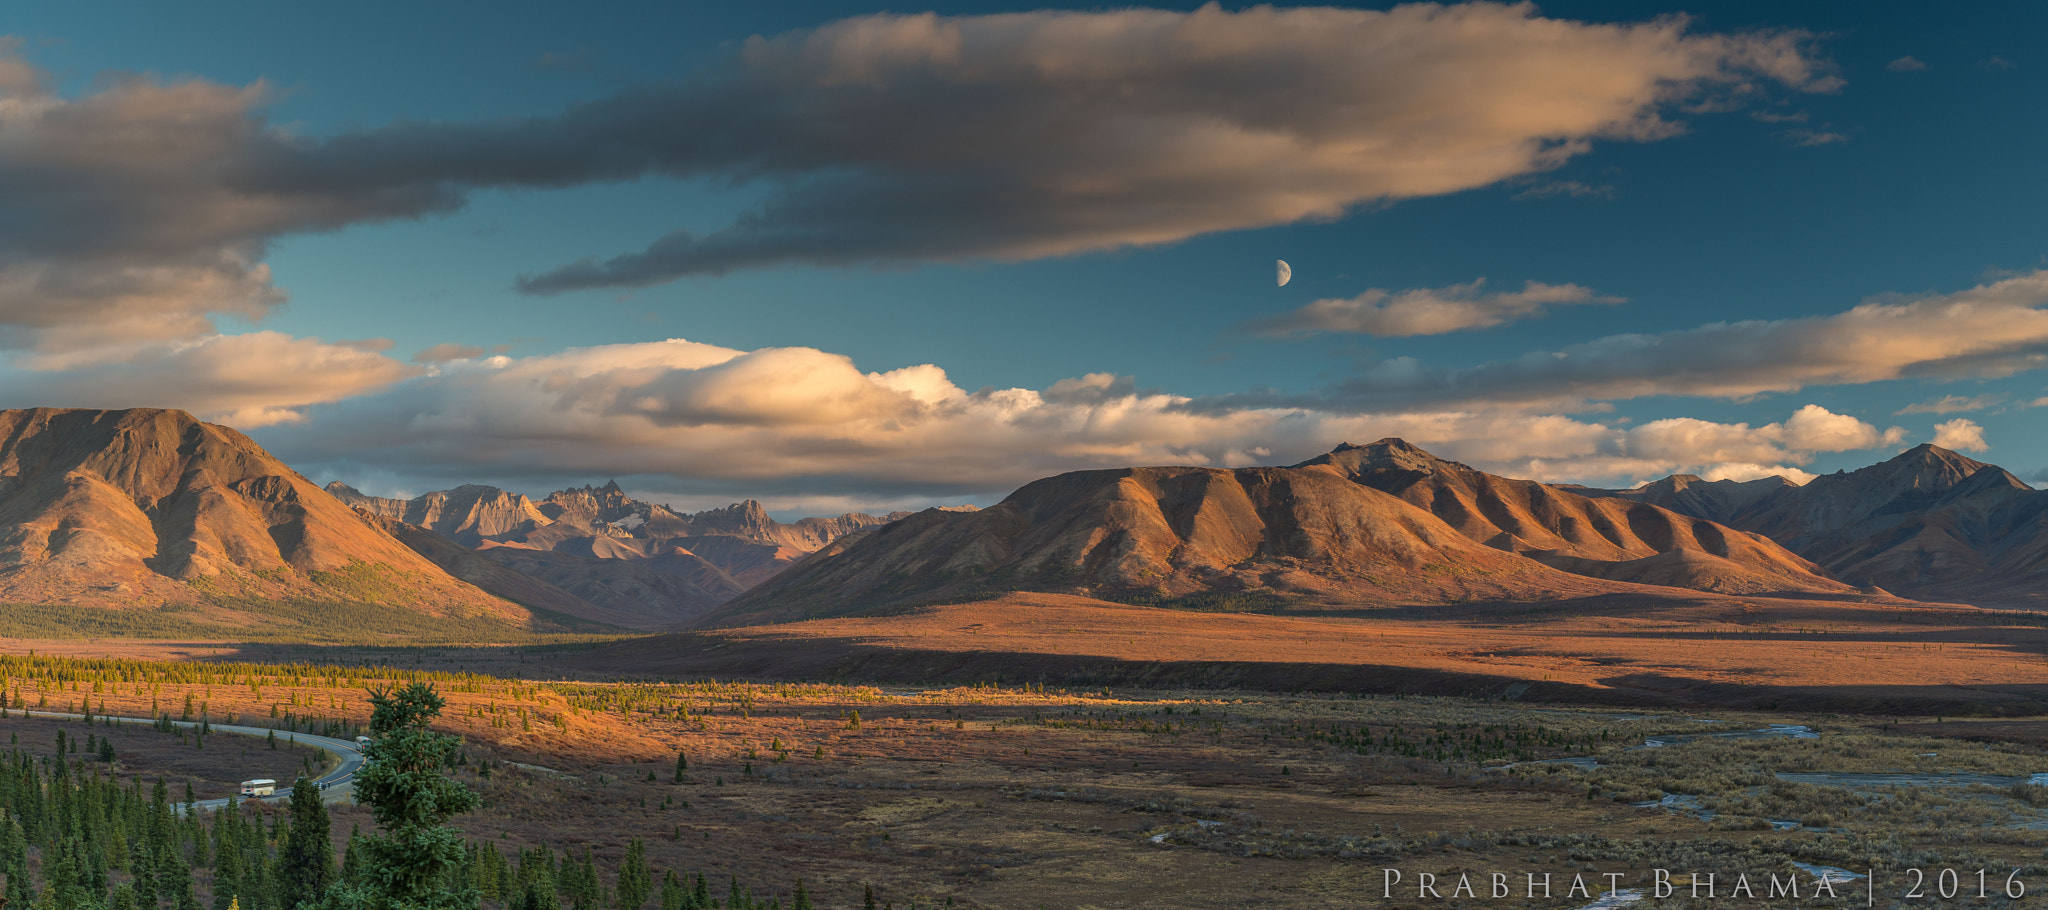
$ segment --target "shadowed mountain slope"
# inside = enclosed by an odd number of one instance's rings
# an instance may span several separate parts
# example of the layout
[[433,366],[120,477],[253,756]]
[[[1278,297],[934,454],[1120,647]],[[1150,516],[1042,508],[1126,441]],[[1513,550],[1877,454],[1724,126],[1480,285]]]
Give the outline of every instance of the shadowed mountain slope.
[[876,607],[975,598],[1018,589],[1145,602],[1174,601],[1220,606],[1284,600],[1347,604],[1539,599],[1641,589],[1568,574],[1514,554],[1475,543],[1423,509],[1322,468],[1243,468],[1149,467],[1068,473],[1027,484],[995,507],[965,514],[931,510],[842,539],[712,615],[711,623],[727,625],[851,614]]
[[1877,465],[1815,478],[1807,484],[1774,490],[1736,513],[1730,521],[1737,527],[1771,536],[1853,584],[1876,586],[1912,597],[1994,605],[2048,606],[2048,494],[2033,489],[2006,470],[1933,445],[1920,445]]
[[1760,502],[1782,491],[1798,488],[1796,484],[1779,475],[1747,481],[1722,480],[1707,481],[1695,475],[1679,474],[1669,476],[1632,490],[1608,490],[1560,484],[1561,489],[1589,496],[1618,498],[1647,503],[1688,516],[1704,519],[1733,527],[1738,517]]
[[1564,571],[1605,579],[1733,594],[1794,593],[1849,593],[1852,588],[1826,576],[1820,567],[1768,539],[1648,503],[1584,495],[1569,488],[1501,477],[1438,458],[1399,439],[1386,439],[1364,446],[1344,445],[1296,468],[1326,471],[1395,496],[1436,516],[1468,538],[1493,548],[1518,553]]
[[265,600],[309,600],[366,604],[444,618],[468,617],[524,626],[531,613],[451,576],[287,467],[240,433],[173,410],[28,409],[0,411],[0,602],[132,608],[209,604],[224,609],[258,609]]

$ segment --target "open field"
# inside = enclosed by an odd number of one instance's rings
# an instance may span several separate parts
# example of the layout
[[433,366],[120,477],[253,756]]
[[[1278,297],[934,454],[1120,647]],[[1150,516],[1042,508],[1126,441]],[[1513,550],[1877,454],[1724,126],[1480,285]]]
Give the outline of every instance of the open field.
[[636,639],[563,657],[562,664],[586,670],[671,676],[799,678],[946,683],[985,681],[1412,693],[1627,705],[1713,704],[1732,707],[1912,714],[2048,714],[2048,615],[1926,604],[1710,596],[1418,607],[1284,616],[1170,611],[1049,594],[1015,594],[993,601],[922,609],[895,616],[836,619]]
[[[1910,868],[2021,871],[2033,888],[2048,889],[2048,791],[2025,782],[2048,769],[2048,633],[2022,615],[1924,605],[1702,597],[1630,603],[1444,607],[1298,616],[1178,612],[1042,594],[883,616],[554,648],[391,648],[124,642],[113,659],[91,642],[10,642],[1,658],[10,700],[62,710],[89,698],[97,713],[196,712],[262,724],[359,724],[368,717],[363,687],[430,680],[451,702],[438,727],[465,736],[467,763],[451,772],[484,794],[486,806],[456,824],[510,858],[531,847],[592,858],[608,878],[638,837],[655,871],[705,872],[717,896],[730,878],[785,901],[800,876],[823,907],[856,907],[863,884],[897,907],[1145,907],[1500,906],[1486,897],[1381,900],[1382,874],[1556,873],[1558,896],[1517,905],[1579,908],[1592,901],[1563,893],[1573,874],[1622,873],[1635,885],[1654,868],[1791,876],[1794,861],[1877,872],[1890,886]],[[1818,739],[1696,737],[1781,723],[1811,726]],[[887,685],[733,681],[736,677],[895,680]],[[370,824],[366,809],[337,807],[335,830]]]

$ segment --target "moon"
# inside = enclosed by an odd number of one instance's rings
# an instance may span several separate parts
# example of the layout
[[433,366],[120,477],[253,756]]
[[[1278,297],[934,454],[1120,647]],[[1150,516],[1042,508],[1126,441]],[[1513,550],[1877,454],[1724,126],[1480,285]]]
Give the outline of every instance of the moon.
[[1276,287],[1283,287],[1288,283],[1291,278],[1292,270],[1288,263],[1283,260],[1276,260],[1276,276],[1277,278]]

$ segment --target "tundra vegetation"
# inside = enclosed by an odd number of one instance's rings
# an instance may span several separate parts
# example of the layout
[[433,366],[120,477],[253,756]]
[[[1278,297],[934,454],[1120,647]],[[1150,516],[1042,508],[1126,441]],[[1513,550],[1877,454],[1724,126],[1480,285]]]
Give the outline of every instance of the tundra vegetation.
[[[2,657],[10,753],[0,753],[0,865],[12,906],[52,910],[292,910],[299,905],[481,907],[490,910],[689,910],[704,908],[878,907],[1415,905],[1414,895],[1381,901],[1384,868],[1456,879],[1495,871],[1553,873],[1559,882],[1616,871],[1634,885],[1660,866],[1681,874],[1793,876],[1796,862],[1874,871],[1889,884],[1915,869],[1987,873],[2048,888],[2048,790],[2026,780],[2048,769],[2048,724],[2036,721],[1670,712],[1411,697],[981,686],[907,690],[817,683],[615,680],[552,673],[543,653],[529,652],[529,678],[393,666]],[[230,795],[238,776],[317,776],[319,755],[289,741],[292,731],[369,732],[402,779],[364,785],[371,805],[331,804],[322,819],[294,798],[187,815],[180,803]],[[189,715],[276,728],[279,742],[162,725]],[[367,870],[397,865],[438,898],[408,903]],[[1818,739],[1718,737],[1775,723],[1807,724]],[[94,714],[95,723],[23,716],[20,707]],[[1839,785],[1781,774],[1891,775]],[[1559,886],[1556,897],[1517,905],[1584,907]],[[158,725],[107,726],[106,715],[160,718]],[[1444,892],[1443,906],[1500,906]],[[1920,784],[1924,774],[1963,775],[1945,787]]]

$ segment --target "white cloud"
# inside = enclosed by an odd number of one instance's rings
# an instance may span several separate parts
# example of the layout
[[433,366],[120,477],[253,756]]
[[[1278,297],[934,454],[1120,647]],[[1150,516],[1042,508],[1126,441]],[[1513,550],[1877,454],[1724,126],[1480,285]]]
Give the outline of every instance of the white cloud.
[[1700,478],[1710,481],[1730,480],[1741,482],[1776,476],[1781,477],[1800,485],[1810,482],[1816,475],[1798,468],[1784,465],[1761,465],[1750,463],[1721,463],[1710,466],[1699,472]]
[[1957,418],[1934,425],[1935,436],[1932,441],[1934,445],[1953,450],[1981,452],[1988,450],[1989,446],[1984,439],[1982,427],[1969,419]]
[[1267,335],[1294,335],[1321,332],[1343,332],[1389,337],[1431,335],[1496,326],[1519,319],[1541,316],[1546,306],[1624,303],[1624,298],[1600,295],[1577,284],[1550,285],[1529,280],[1520,291],[1485,293],[1483,279],[1439,289],[1416,289],[1396,292],[1373,288],[1353,298],[1318,300],[1291,312],[1255,321],[1248,326],[1254,332]]
[[1892,72],[1912,72],[1925,70],[1928,68],[1927,64],[1909,55],[1897,58],[1887,63],[1885,69]]

